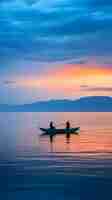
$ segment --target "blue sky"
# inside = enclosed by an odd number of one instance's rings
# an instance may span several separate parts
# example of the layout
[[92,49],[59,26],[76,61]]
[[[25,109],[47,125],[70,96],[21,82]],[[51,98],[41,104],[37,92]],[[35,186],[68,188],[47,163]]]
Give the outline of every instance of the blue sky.
[[[52,98],[53,94],[47,95],[48,91],[46,90],[37,92],[34,88],[26,93],[27,98],[19,97],[24,95],[25,88],[17,88],[16,86],[12,87],[17,77],[23,77],[35,76],[37,73],[37,78],[51,69],[55,67],[58,71],[62,65],[70,64],[75,66],[79,63],[81,69],[85,67],[86,63],[95,61],[95,63],[103,68],[112,68],[112,1],[110,0],[39,0],[1,0],[0,3],[0,81],[0,87],[1,103],[4,102],[8,103],[25,102],[33,101],[37,98],[45,99],[46,97]],[[62,96],[58,95],[56,97],[62,98]]]

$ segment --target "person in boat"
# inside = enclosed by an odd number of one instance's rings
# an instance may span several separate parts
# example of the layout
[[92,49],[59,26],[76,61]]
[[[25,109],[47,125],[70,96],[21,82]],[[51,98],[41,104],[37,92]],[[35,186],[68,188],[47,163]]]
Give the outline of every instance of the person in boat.
[[69,143],[70,137],[70,126],[71,128],[70,123],[68,120],[66,123],[66,135],[67,143]]
[[49,127],[50,125],[50,129],[54,129],[56,127],[52,124],[54,123],[51,121]]
[[49,125],[51,130],[52,130],[51,134],[50,135],[50,141],[52,144],[53,140],[54,134],[55,125],[54,127],[52,120]]
[[70,122],[68,120],[66,123],[66,129],[70,129]]

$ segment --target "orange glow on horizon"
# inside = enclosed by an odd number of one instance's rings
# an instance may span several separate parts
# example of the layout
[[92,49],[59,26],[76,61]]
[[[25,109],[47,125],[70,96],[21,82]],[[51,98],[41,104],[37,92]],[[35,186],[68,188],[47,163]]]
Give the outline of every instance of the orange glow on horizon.
[[[17,77],[16,80],[16,87],[20,87],[40,89],[45,89],[51,92],[62,92],[67,95],[70,96],[71,93],[73,95],[71,96],[78,94],[79,97],[83,91],[82,92],[81,86],[98,87],[110,87],[112,84],[112,69],[110,68],[106,68],[97,66],[89,65],[90,66],[75,65],[71,64],[73,65],[68,65],[58,66],[49,70],[46,74],[36,75],[32,77]],[[87,95],[92,92],[90,91],[86,91],[86,95]],[[96,95],[99,93],[94,91],[93,94]],[[101,90],[101,92],[102,96],[105,92],[103,93]]]

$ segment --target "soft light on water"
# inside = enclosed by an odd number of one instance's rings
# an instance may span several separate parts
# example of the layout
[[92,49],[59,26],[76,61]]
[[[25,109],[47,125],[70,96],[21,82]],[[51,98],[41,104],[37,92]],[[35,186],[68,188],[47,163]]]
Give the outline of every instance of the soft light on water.
[[[73,193],[70,199],[79,199],[86,189],[81,191],[80,191],[83,186],[83,178],[88,187],[89,187],[90,182],[86,181],[87,177],[91,180],[96,177],[96,189],[98,186],[97,180],[105,180],[104,183],[99,183],[104,187],[109,184],[112,179],[112,131],[112,113],[0,113],[0,129],[1,133],[0,148],[0,169],[1,174],[4,178],[4,185],[1,181],[2,189],[4,190],[8,189],[11,200],[19,195],[20,199],[23,190],[27,191],[25,195],[29,198],[28,192],[32,190],[37,190],[39,195],[44,199],[46,193],[53,188],[54,193],[57,193],[57,199],[62,199],[65,197],[63,192],[69,185],[69,190],[72,190],[73,184],[77,185],[77,189],[72,191]],[[79,135],[72,135],[67,141],[66,136],[55,136],[52,143],[50,143],[49,137],[40,137],[41,131],[40,133],[39,127],[47,127],[50,120],[54,121],[58,127],[64,127],[63,123],[67,120],[70,120],[73,127],[80,126],[81,130]],[[13,191],[13,195],[9,192]],[[31,195],[35,195],[34,191]]]

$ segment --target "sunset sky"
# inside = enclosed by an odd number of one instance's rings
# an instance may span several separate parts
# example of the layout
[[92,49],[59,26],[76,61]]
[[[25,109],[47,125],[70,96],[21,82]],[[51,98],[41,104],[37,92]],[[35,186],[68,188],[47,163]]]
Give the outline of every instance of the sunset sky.
[[56,99],[64,99],[62,98],[73,99],[80,98],[80,96],[91,96],[96,95],[105,96],[112,96],[112,1],[108,0],[37,0],[2,0],[0,3],[0,103],[13,104],[31,103],[39,100]]

